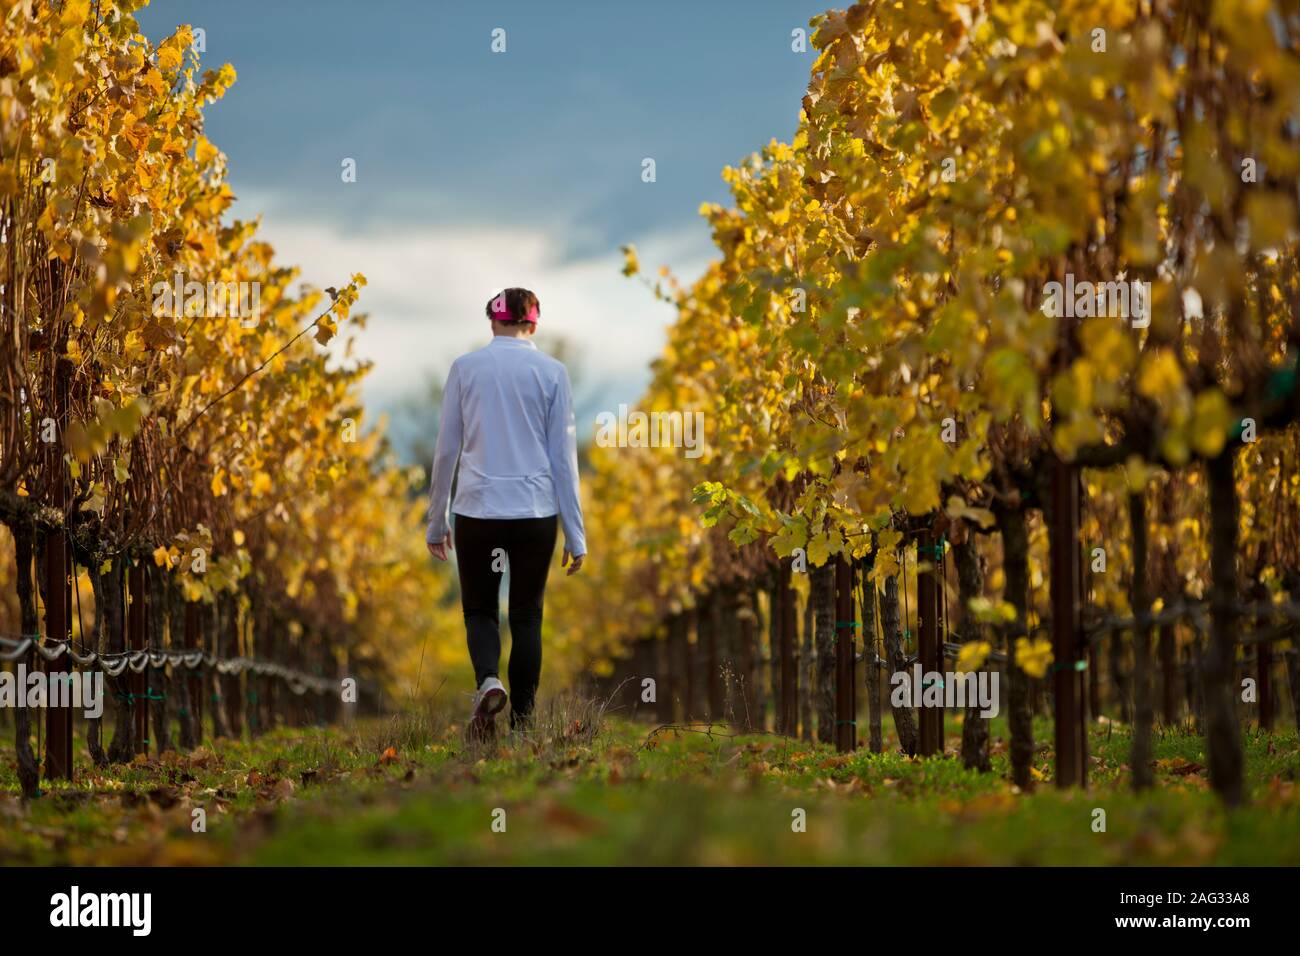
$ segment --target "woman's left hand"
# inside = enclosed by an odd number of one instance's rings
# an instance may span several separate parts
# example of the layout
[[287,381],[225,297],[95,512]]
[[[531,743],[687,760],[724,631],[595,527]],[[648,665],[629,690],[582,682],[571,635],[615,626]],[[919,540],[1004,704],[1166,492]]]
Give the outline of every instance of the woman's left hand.
[[446,561],[448,552],[453,549],[451,533],[448,531],[441,542],[427,542],[427,546],[430,553],[436,558],[441,561]]

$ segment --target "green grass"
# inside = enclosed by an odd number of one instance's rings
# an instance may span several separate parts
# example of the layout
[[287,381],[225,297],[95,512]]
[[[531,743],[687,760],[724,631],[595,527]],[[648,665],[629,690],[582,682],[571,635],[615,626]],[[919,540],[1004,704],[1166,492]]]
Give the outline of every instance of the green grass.
[[[172,755],[100,774],[89,772],[26,806],[17,799],[11,754],[0,753],[0,862],[96,864],[250,863],[255,864],[872,864],[1295,865],[1300,863],[1300,742],[1292,731],[1245,737],[1250,806],[1226,813],[1208,788],[1202,739],[1180,730],[1156,731],[1156,789],[1139,797],[1129,790],[1127,730],[1097,725],[1090,733],[1090,789],[1060,793],[1051,784],[1050,723],[1036,721],[1038,783],[1032,793],[1020,793],[1008,783],[1004,722],[993,722],[993,773],[966,771],[955,756],[917,761],[895,753],[837,755],[829,747],[768,735],[741,736],[654,728],[611,718],[570,700],[544,715],[532,736],[482,748],[464,745],[459,727],[437,714],[413,715],[341,729],[278,730],[251,743],[221,741],[192,755]],[[191,832],[191,810],[201,805],[208,814],[207,833]],[[1106,812],[1106,832],[1093,832],[1094,809]],[[797,809],[806,815],[806,832],[791,830]],[[956,746],[960,727],[949,722],[947,744]],[[495,811],[504,811],[504,832],[493,831]]]

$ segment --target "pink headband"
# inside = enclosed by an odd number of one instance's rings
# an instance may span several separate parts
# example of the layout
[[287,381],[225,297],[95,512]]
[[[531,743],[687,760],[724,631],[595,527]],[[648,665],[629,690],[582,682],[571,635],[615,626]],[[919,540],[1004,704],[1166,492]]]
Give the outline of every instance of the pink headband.
[[[492,311],[493,319],[499,321],[510,321],[514,319],[502,295],[492,300]],[[538,321],[538,310],[535,304],[523,318],[523,320],[535,325]]]

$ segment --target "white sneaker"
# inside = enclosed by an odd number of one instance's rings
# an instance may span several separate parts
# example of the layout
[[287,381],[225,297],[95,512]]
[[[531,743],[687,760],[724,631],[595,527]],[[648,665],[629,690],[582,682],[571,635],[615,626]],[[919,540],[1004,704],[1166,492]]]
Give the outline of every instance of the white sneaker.
[[501,681],[495,677],[488,677],[483,682],[474,696],[472,719],[476,721],[490,719],[497,713],[503,709],[507,701],[507,693]]

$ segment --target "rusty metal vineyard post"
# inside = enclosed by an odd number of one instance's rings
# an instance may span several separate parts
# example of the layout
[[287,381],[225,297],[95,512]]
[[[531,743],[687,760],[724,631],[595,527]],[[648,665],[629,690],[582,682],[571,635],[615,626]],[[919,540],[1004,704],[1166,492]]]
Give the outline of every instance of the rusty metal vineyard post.
[[680,641],[683,682],[683,720],[693,720],[697,716],[696,695],[695,664],[696,651],[691,639],[698,620],[698,607],[689,609],[683,621]]
[[795,593],[791,587],[792,561],[784,558],[780,564],[778,584],[781,675],[780,712],[779,732],[792,736],[798,731],[798,703],[795,652],[797,617]]
[[[187,699],[190,712],[189,717],[193,731],[193,746],[199,745],[203,739],[203,685],[202,672],[197,668],[189,671],[189,676],[184,678],[187,684]],[[201,652],[199,613],[201,608],[197,602],[186,602],[184,612],[184,647],[188,653]]]
[[[139,558],[134,558],[128,570],[128,650],[131,654],[146,650],[146,600],[145,569]],[[133,752],[139,754],[148,754],[148,708],[147,677],[143,667],[138,670],[128,663],[128,701],[126,705],[131,713]]]
[[[45,540],[44,595],[45,604],[46,642],[71,642],[71,596],[69,550],[67,535],[67,478],[63,438],[67,424],[67,413],[72,371],[72,362],[60,356],[55,362],[52,411],[59,440],[51,443],[48,450],[48,468],[51,480],[50,506],[64,519],[58,528],[47,533]],[[45,773],[48,778],[71,780],[73,775],[72,710],[70,699],[67,706],[48,706],[46,717],[46,752]],[[71,679],[70,654],[66,653],[44,665],[51,692],[57,683]],[[58,354],[62,355],[66,348],[66,339]]]
[[[936,545],[932,529],[927,526],[919,530],[917,538],[917,579],[918,657],[922,673],[921,699],[924,703],[927,681],[936,680],[942,682],[942,667],[943,661],[941,639],[938,627],[939,601],[936,570],[943,545]],[[922,705],[919,714],[919,753],[923,756],[941,755],[943,751],[943,723],[944,711],[942,705],[931,707]]]
[[1082,559],[1080,538],[1081,514],[1080,474],[1078,468],[1055,458],[1052,464],[1052,515],[1050,534],[1050,589],[1052,609],[1056,768],[1055,780],[1058,787],[1085,786],[1087,781],[1087,734],[1084,708],[1086,659],[1082,645],[1082,607],[1080,581]]
[[[45,542],[45,634],[47,643],[69,642],[71,638],[71,595],[67,537],[62,529],[47,535]],[[48,702],[46,720],[45,776],[49,779],[71,780],[73,776],[72,719],[71,695],[62,695],[58,699],[65,699],[68,706],[55,706],[54,699]],[[53,695],[57,686],[71,678],[70,655],[66,652],[58,658],[44,662],[49,692]],[[55,492],[61,496],[63,487],[61,462]]]
[[[240,645],[240,633],[239,629],[240,611],[238,600],[231,596],[226,596],[224,600],[225,612],[222,616],[217,641],[217,647],[222,649],[217,652],[229,658],[238,658],[244,653]],[[222,686],[222,699],[225,710],[226,722],[233,737],[237,739],[242,737],[243,729],[243,710],[241,676],[237,671],[219,679]]]
[[740,602],[739,635],[740,646],[737,652],[739,679],[739,684],[737,696],[740,705],[737,717],[746,731],[752,730],[756,723],[761,727],[761,717],[756,708],[757,643],[757,620],[754,608],[757,600],[746,595]]
[[835,736],[837,752],[851,752],[856,746],[856,683],[855,676],[856,628],[854,590],[854,569],[842,552],[837,558],[835,567],[836,669],[836,731]]
[[723,674],[724,662],[730,661],[726,629],[727,625],[726,612],[729,608],[728,591],[725,587],[717,587],[711,593],[708,605],[709,626],[708,631],[709,643],[707,649],[707,683],[710,721],[725,720],[727,715]]

